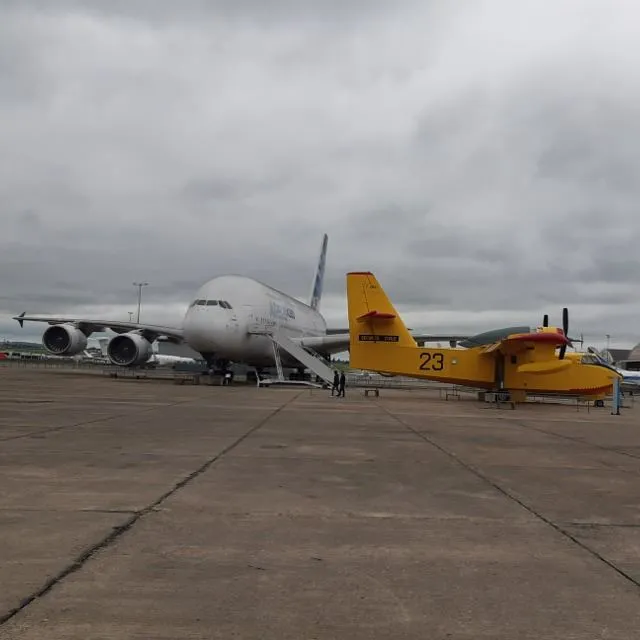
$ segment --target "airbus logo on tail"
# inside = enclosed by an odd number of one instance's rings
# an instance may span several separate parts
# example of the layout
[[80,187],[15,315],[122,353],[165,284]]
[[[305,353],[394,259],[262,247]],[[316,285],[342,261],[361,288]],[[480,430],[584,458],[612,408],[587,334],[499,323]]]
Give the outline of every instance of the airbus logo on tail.
[[316,271],[313,288],[310,301],[310,307],[317,310],[319,306],[322,295],[326,258],[328,239],[327,233],[323,237],[323,238],[319,260]]

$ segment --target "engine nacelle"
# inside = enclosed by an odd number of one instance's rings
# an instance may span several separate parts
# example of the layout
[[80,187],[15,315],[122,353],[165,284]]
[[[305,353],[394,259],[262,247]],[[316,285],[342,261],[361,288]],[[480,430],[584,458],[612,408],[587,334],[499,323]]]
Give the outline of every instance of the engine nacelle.
[[43,334],[42,340],[45,350],[53,355],[64,356],[62,355],[70,356],[77,355],[86,349],[88,340],[86,335],[74,326],[70,324],[56,324],[47,328]]
[[142,336],[136,333],[125,333],[112,338],[109,342],[107,348],[107,355],[109,359],[114,365],[123,366],[133,366],[140,365],[148,361],[153,352],[151,343]]

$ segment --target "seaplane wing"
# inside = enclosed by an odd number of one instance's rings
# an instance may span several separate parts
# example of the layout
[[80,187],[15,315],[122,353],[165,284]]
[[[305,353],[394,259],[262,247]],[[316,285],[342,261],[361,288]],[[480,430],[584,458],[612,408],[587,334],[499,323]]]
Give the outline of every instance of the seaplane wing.
[[65,324],[70,324],[82,331],[87,336],[94,332],[102,332],[108,329],[118,334],[133,331],[138,331],[152,341],[160,337],[164,337],[173,342],[183,342],[183,330],[179,328],[130,322],[123,322],[115,320],[106,320],[83,318],[30,315],[24,313],[14,317],[22,327],[24,322],[35,322],[46,323],[50,325]]
[[557,347],[566,347],[571,341],[562,333],[554,331],[527,332],[510,335],[481,349],[480,354],[492,354],[499,350],[502,354],[516,357],[528,351],[535,351],[542,348],[547,356],[539,360],[517,364],[516,371],[521,374],[548,374],[561,371],[572,366],[572,361],[562,358],[555,358],[554,353]]
[[569,340],[564,334],[557,332],[537,332],[533,333],[529,332],[510,335],[501,340],[490,345],[483,350],[484,353],[489,353],[498,349],[507,354],[517,354],[535,348],[536,346],[545,345],[554,347],[570,344]]

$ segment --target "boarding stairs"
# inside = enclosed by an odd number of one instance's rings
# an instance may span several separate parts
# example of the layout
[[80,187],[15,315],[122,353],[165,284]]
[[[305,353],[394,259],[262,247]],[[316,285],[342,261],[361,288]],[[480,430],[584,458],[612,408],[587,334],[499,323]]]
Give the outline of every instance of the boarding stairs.
[[259,386],[276,384],[301,385],[321,388],[323,385],[307,381],[285,380],[279,349],[282,349],[311,371],[319,378],[329,385],[333,384],[334,372],[320,357],[309,349],[301,346],[277,329],[260,331],[256,328],[251,333],[265,335],[271,339],[278,379],[266,379],[257,381]]

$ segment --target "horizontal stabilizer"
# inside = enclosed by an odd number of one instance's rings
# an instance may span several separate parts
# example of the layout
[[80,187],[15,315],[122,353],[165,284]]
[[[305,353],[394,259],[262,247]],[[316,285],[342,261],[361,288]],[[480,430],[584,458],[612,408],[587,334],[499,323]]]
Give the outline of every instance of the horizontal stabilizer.
[[561,360],[557,359],[547,360],[548,361],[533,362],[520,365],[517,369],[518,373],[539,374],[548,374],[558,372],[568,368],[568,367],[572,366],[572,361],[565,359]]
[[396,315],[393,313],[385,312],[381,312],[374,310],[358,316],[357,319],[360,323],[367,320],[387,320],[396,318]]
[[381,349],[388,351],[398,347],[416,347],[416,341],[407,329],[393,305],[373,274],[369,272],[349,272],[347,276],[347,299],[350,340],[350,363],[353,368],[366,368],[365,364],[373,354],[378,354]]

